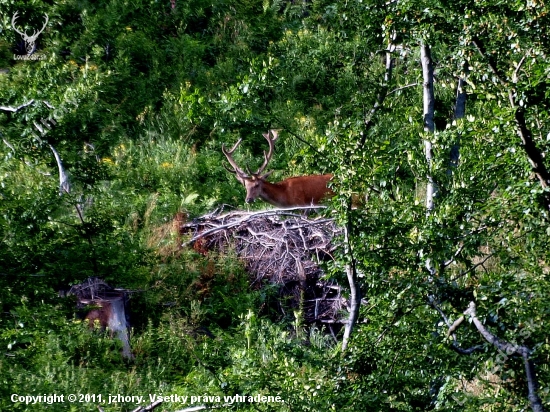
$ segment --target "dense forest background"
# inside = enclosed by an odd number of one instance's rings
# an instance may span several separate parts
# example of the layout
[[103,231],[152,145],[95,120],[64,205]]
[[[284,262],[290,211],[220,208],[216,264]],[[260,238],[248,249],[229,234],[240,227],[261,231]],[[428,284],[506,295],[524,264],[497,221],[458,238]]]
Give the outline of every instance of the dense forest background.
[[[94,394],[219,396],[240,394],[281,396],[284,404],[236,403],[221,410],[346,411],[491,411],[548,410],[550,403],[550,173],[550,110],[550,14],[544,1],[277,0],[1,0],[0,5],[0,379],[0,409],[14,411],[96,411],[99,402],[27,405],[11,401],[11,395]],[[224,204],[244,208],[244,189],[225,169],[221,147],[244,139],[235,159],[252,167],[261,164],[267,129],[280,129],[270,180],[315,173],[333,173],[334,197],[325,213],[347,230],[334,261],[325,265],[326,274],[363,301],[346,346],[321,328],[305,324],[298,311],[274,311],[278,293],[273,288],[251,289],[243,263],[229,250],[204,254],[180,246],[173,219],[179,214],[189,221]],[[132,360],[122,358],[119,341],[92,330],[75,315],[75,301],[57,293],[90,277],[99,277],[111,285],[135,290],[130,304]],[[31,61],[24,41],[11,24],[17,11],[16,27],[30,35],[46,25],[37,38]],[[103,411],[132,411],[137,403],[103,404]],[[357,209],[349,207],[353,192],[369,199]],[[163,403],[157,410],[174,411],[190,405]],[[257,201],[252,208],[269,207]]]

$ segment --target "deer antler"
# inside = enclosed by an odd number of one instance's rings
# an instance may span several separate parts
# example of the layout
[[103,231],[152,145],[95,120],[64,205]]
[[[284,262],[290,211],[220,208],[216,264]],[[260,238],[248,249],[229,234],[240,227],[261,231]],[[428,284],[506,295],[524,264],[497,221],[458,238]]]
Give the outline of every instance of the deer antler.
[[[269,130],[267,134],[262,134],[266,140],[267,140],[269,145],[269,150],[267,154],[264,150],[264,161],[262,165],[255,174],[259,174],[262,173],[267,166],[272,157],[274,148],[274,144],[275,142],[278,138],[278,134],[279,130],[272,129],[270,130]],[[270,138],[270,135],[274,136],[272,137],[274,138]]]
[[37,32],[35,31],[31,37],[30,35],[30,40],[31,38],[34,42],[38,36],[46,27],[49,20],[49,18],[47,14],[45,14],[46,18],[43,27]]
[[15,26],[15,21],[16,21],[18,16],[18,12],[15,12],[12,18],[12,26],[15,31],[19,34],[24,37],[26,37],[26,33],[20,32]]
[[233,168],[233,170],[230,169],[224,165],[225,168],[230,172],[235,174],[240,177],[246,177],[247,175],[243,170],[239,168],[235,161],[232,157],[232,154],[237,148],[240,144],[242,140],[242,138],[236,142],[236,143],[230,150],[226,150],[225,146],[222,143],[222,151],[226,157],[228,161]]

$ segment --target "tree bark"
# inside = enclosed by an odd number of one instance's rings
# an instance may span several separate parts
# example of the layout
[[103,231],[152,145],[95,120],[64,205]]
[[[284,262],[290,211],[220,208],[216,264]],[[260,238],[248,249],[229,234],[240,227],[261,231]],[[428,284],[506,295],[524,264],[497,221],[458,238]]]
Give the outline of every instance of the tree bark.
[[517,132],[521,140],[524,150],[536,176],[541,184],[542,188],[546,190],[543,197],[544,208],[550,212],[550,193],[548,189],[550,185],[550,173],[544,163],[542,151],[536,146],[526,122],[525,117],[525,108],[519,105],[516,100],[516,91],[515,86],[518,80],[518,74],[525,60],[526,56],[519,62],[513,74],[511,81],[512,86],[507,82],[504,75],[500,73],[494,60],[487,54],[483,45],[479,39],[474,38],[473,43],[482,57],[486,60],[490,69],[495,75],[502,87],[508,88],[508,99],[513,110],[517,128]]
[[[347,218],[347,223],[344,229],[345,238],[344,242],[346,250],[345,253],[349,260],[346,266],[346,273],[350,287],[350,310],[348,319],[345,325],[342,345],[342,349],[346,351],[353,328],[358,318],[361,301],[361,293],[358,281],[356,263],[353,253],[349,237],[349,233],[352,227],[352,223],[350,219],[350,215],[352,205],[350,200]],[[365,143],[369,129],[373,126],[372,120],[377,111],[381,108],[387,95],[393,67],[393,61],[391,53],[394,51],[395,47],[392,42],[396,36],[391,36],[386,53],[386,58],[384,80],[376,101],[369,113],[365,116],[363,133],[357,148],[358,150],[362,149]]]
[[58,167],[59,175],[59,194],[60,196],[66,193],[70,193],[70,185],[67,173],[66,173],[64,168],[60,157],[58,153],[50,143],[49,146],[55,158]]
[[[540,182],[542,187],[546,190],[550,185],[550,174],[543,161],[543,157],[541,152],[537,147],[533,140],[531,132],[526,124],[524,109],[518,107],[515,111],[515,118],[518,130],[518,134],[522,142],[523,146],[533,170]],[[550,202],[546,207],[550,210]]]
[[[454,114],[454,119],[456,120],[464,118],[466,109],[467,94],[465,90],[465,81],[464,76],[458,79],[456,100]],[[458,167],[460,152],[460,135],[455,143],[451,148],[449,165],[448,174],[452,174],[454,168]],[[467,64],[465,64],[465,73],[467,70]]]
[[464,313],[465,315],[469,315],[476,328],[486,341],[496,347],[499,351],[504,353],[509,356],[518,355],[523,357],[528,385],[528,397],[532,411],[535,412],[544,412],[544,408],[541,400],[537,393],[538,382],[533,365],[529,358],[531,352],[529,348],[523,345],[516,345],[502,340],[488,330],[477,317],[475,302],[470,302],[468,309]]
[[[423,75],[423,115],[424,131],[432,135],[435,131],[434,116],[434,108],[435,104],[433,80],[433,65],[431,57],[431,52],[429,46],[423,43],[421,46],[421,60]],[[428,169],[426,195],[426,205],[427,213],[430,214],[434,207],[434,200],[436,189],[431,170],[433,159],[432,141],[425,138],[424,143],[426,160],[428,165]]]
[[346,273],[350,289],[350,307],[348,320],[345,325],[342,346],[342,350],[346,351],[353,328],[359,316],[359,312],[361,301],[361,294],[360,287],[358,282],[356,264],[349,238],[349,232],[351,225],[349,214],[351,210],[351,202],[348,212],[348,222],[344,229],[344,245],[349,261],[346,267]]

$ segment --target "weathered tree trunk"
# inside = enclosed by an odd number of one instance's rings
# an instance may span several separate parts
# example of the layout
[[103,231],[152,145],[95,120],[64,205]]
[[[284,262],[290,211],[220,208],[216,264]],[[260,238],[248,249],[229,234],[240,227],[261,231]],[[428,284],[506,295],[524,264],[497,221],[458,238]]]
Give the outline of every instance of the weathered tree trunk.
[[[458,81],[457,88],[457,93],[454,114],[454,119],[456,120],[464,118],[466,109],[467,94],[465,90],[465,81],[464,77],[460,77]],[[451,148],[449,165],[448,174],[452,174],[453,169],[457,167],[459,162],[460,152],[460,135],[458,139],[455,143]],[[467,68],[467,64],[464,64],[465,75],[466,77]]]
[[[361,304],[361,293],[357,275],[356,262],[353,253],[349,237],[349,233],[352,226],[349,216],[351,209],[351,202],[348,212],[348,221],[344,229],[346,254],[349,260],[345,270],[350,288],[350,303],[349,316],[345,325],[342,345],[342,349],[346,350],[354,326],[359,316],[359,311]],[[359,142],[357,150],[361,150],[365,144],[368,132],[373,125],[372,119],[377,111],[381,108],[388,93],[389,84],[391,80],[393,65],[392,52],[396,49],[392,42],[396,36],[392,36],[389,41],[388,47],[386,51],[386,58],[384,80],[376,101],[369,113],[365,117],[363,134]]]
[[[517,131],[520,138],[528,159],[532,167],[535,174],[539,180],[543,189],[547,189],[550,185],[550,174],[543,161],[543,155],[534,142],[531,132],[527,126],[523,108],[517,107],[515,111],[515,118],[517,126]],[[550,209],[550,204],[547,204],[547,209]],[[509,99],[513,102],[513,96]]]
[[70,193],[70,186],[68,176],[62,164],[61,158],[58,153],[50,143],[49,146],[55,158],[58,167],[59,175],[59,192],[60,196],[66,193]]
[[122,353],[124,357],[129,359],[134,358],[130,348],[128,332],[128,325],[126,319],[125,309],[124,304],[124,300],[125,299],[121,298],[116,300],[111,301],[111,315],[108,322],[108,327],[116,336],[121,342],[123,346]]
[[349,240],[349,233],[350,225],[348,216],[348,223],[344,229],[344,236],[345,252],[348,257],[349,261],[346,267],[346,273],[350,289],[350,298],[349,296],[350,303],[349,316],[345,325],[342,345],[342,349],[346,350],[354,326],[359,316],[359,312],[361,301],[361,294],[360,287],[358,282],[355,258]]
[[[435,103],[433,81],[433,66],[430,49],[428,45],[422,43],[421,48],[421,60],[423,75],[423,119],[425,132],[433,134],[435,130],[434,117],[434,109]],[[426,195],[426,207],[428,215],[434,209],[434,197],[436,192],[436,188],[431,171],[433,157],[432,142],[427,137],[424,142],[426,160],[428,165],[428,169]]]
[[95,321],[98,321],[100,326],[103,328],[108,328],[111,334],[121,341],[123,349],[122,354],[124,357],[129,359],[133,358],[129,342],[128,329],[128,325],[126,319],[124,301],[124,297],[110,297],[112,298],[102,299],[84,303],[95,304],[101,306],[92,310],[86,315],[91,327],[93,326]]

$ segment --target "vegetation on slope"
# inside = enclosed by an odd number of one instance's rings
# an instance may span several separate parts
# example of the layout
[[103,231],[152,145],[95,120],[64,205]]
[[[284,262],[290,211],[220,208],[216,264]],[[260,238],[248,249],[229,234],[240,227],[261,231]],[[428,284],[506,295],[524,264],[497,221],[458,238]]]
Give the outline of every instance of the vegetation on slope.
[[[0,6],[0,284],[0,410],[81,410],[134,411],[137,403],[29,404],[11,401],[11,394],[28,395],[83,393],[137,395],[232,396],[236,394],[281,396],[285,404],[236,403],[224,408],[247,410],[507,411],[529,407],[526,375],[521,357],[500,352],[467,321],[449,333],[450,327],[474,301],[482,324],[503,341],[530,348],[542,406],[550,405],[549,274],[548,106],[550,57],[547,6],[542,2],[476,2],[340,1],[334,2],[101,0],[26,1],[6,0]],[[346,284],[345,267],[355,267],[365,304],[345,352],[325,332],[303,326],[299,311],[283,317],[271,310],[270,290],[251,291],[242,265],[231,252],[204,255],[179,247],[173,218],[180,212],[189,220],[222,204],[243,206],[244,190],[223,167],[222,145],[244,139],[237,161],[252,166],[261,163],[265,142],[260,134],[270,128],[282,128],[273,163],[273,180],[299,174],[334,172],[332,208],[339,223],[348,228],[348,245],[326,271],[342,284]],[[133,360],[123,360],[117,342],[100,332],[92,332],[74,316],[74,301],[59,298],[58,291],[91,276],[101,277],[112,285],[138,290],[131,301]],[[428,44],[435,68],[434,131],[425,131],[420,46]],[[37,60],[14,59],[14,53],[24,53],[24,45],[12,26],[13,13],[20,12],[15,26],[29,34],[41,27],[46,13],[50,22],[37,39]],[[463,80],[467,97],[465,117],[455,115],[458,78]],[[432,180],[437,188],[433,209],[426,211],[426,188]],[[368,194],[366,206],[350,210],[351,193]],[[61,183],[55,153],[59,155],[69,180]],[[425,141],[431,142],[433,160],[426,159]],[[165,403],[164,411],[181,409],[186,405]],[[391,73],[384,58],[390,51]]]

